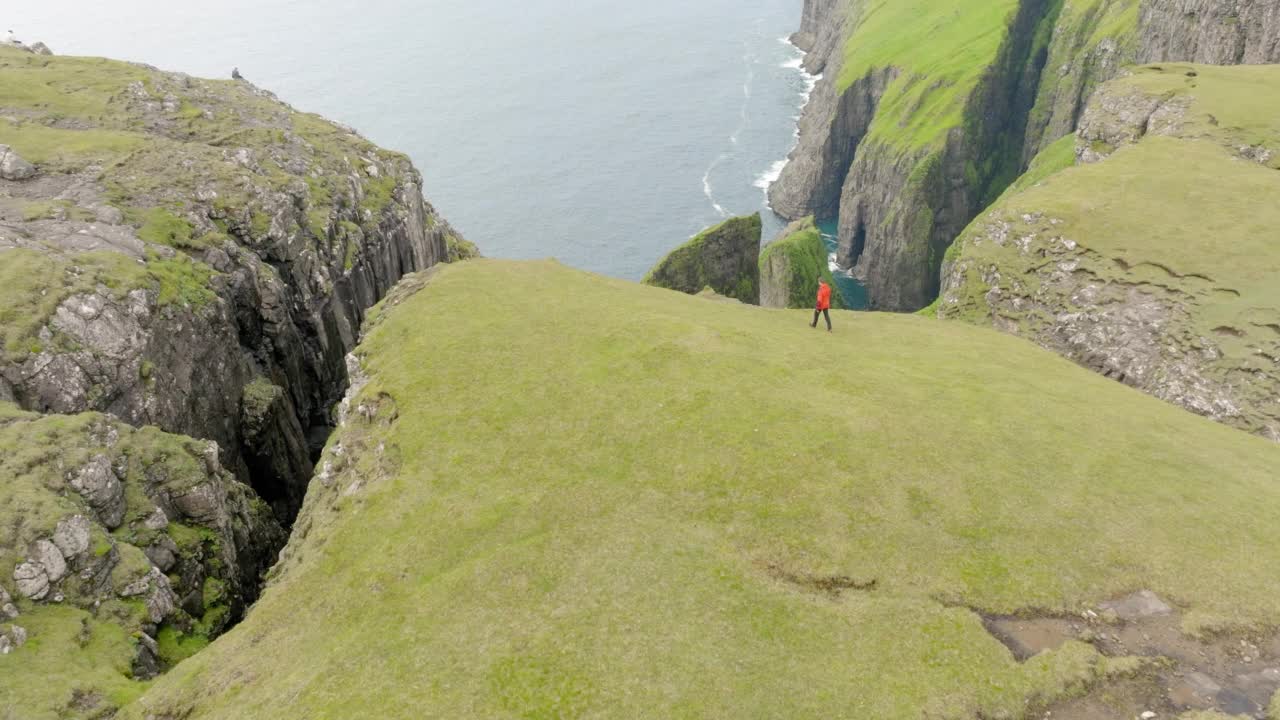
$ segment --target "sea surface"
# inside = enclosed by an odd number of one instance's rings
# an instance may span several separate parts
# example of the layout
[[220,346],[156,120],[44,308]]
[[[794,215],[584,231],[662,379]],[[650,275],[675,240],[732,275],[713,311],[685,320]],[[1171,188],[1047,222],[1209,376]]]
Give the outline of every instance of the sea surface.
[[664,254],[701,229],[730,215],[764,211],[767,242],[784,224],[766,206],[765,190],[795,142],[795,121],[814,80],[799,70],[800,53],[784,40],[799,24],[802,0],[360,0],[224,0],[196,3],[165,0],[7,2],[0,23],[26,41],[44,40],[56,53],[117,57],[207,77],[228,77],[232,68],[293,105],[353,126],[376,143],[409,154],[424,175],[426,195],[460,231],[494,258],[556,258],[568,265],[625,279],[639,279]]

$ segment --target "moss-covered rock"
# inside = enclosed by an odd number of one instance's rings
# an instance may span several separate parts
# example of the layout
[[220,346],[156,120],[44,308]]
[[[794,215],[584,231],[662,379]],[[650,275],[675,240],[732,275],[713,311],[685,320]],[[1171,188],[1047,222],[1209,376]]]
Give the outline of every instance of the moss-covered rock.
[[269,509],[255,494],[220,466],[216,445],[151,429],[136,429],[102,415],[44,416],[20,412],[10,404],[0,403],[0,600],[0,619],[22,629],[22,642],[0,654],[0,696],[25,719],[103,717],[142,689],[140,683],[179,659],[170,649],[171,644],[202,643],[222,632],[257,595],[258,580],[272,562],[284,533]]
[[793,223],[786,228],[775,241],[766,246],[760,256],[760,304],[765,307],[780,308],[809,308],[814,307],[819,280],[827,282],[833,289],[832,308],[844,307],[830,269],[827,250],[819,230],[811,217]]
[[752,304],[759,304],[759,260],[762,226],[760,213],[749,216],[732,218],[699,234],[663,258],[644,279],[643,283],[695,295],[709,286],[718,294]]
[[1222,422],[1280,441],[1280,378],[1275,371],[1280,352],[1280,233],[1280,119],[1280,73],[1275,66],[1226,67],[1167,64],[1139,68],[1099,90],[1082,118],[1080,134],[1051,146],[1034,165],[1036,175],[1016,187],[965,232],[949,254],[938,316],[991,324],[1031,339],[1105,375]]

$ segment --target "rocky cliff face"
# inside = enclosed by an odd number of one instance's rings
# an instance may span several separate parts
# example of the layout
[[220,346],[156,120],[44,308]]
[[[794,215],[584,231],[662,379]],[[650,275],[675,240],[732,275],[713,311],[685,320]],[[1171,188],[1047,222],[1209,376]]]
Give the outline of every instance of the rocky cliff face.
[[6,88],[0,103],[0,139],[33,170],[6,174],[0,182],[0,242],[7,304],[15,310],[2,316],[5,345],[0,371],[0,397],[37,412],[104,411],[135,425],[149,424],[219,443],[224,464],[253,485],[286,523],[298,511],[311,471],[311,456],[346,381],[343,357],[354,344],[364,309],[376,302],[403,274],[445,260],[452,231],[422,199],[421,178],[406,158],[377,148],[349,130],[294,110],[247,83],[207,81],[111,61],[37,56],[0,49],[0,88]]
[[759,303],[759,259],[762,227],[760,213],[749,216],[732,218],[701,233],[670,253],[651,270],[644,280],[645,284],[671,289],[690,294],[696,294],[709,287],[718,294],[752,304]]
[[0,698],[17,697],[30,717],[101,717],[139,691],[132,679],[151,677],[220,634],[257,596],[262,575],[274,562],[306,492],[336,404],[348,384],[346,358],[366,313],[403,275],[475,253],[423,199],[421,178],[406,157],[377,148],[352,130],[295,110],[246,82],[204,80],[110,60],[56,57],[0,46],[0,481],[0,612],[14,624],[0,629],[0,653],[21,651],[20,672],[1,671]]
[[1223,65],[1280,63],[1280,5],[1271,0],[1142,0],[1140,19],[1140,41],[1137,55],[1139,62],[1185,61]]
[[948,256],[938,316],[986,323],[1029,338],[1104,375],[1218,421],[1280,442],[1280,299],[1273,280],[1280,267],[1280,250],[1270,229],[1280,225],[1280,215],[1271,199],[1280,195],[1280,141],[1274,121],[1280,114],[1280,76],[1274,67],[1223,67],[1162,64],[1110,83],[1095,94],[1081,120],[1078,136],[1056,162],[1062,171],[1043,170],[1043,181],[1018,188],[965,231]]
[[1280,47],[1280,11],[1274,3],[1231,0],[1146,1],[1110,0],[1066,4],[1033,0],[969,4],[962,8],[929,4],[908,8],[857,1],[850,3],[808,1],[796,45],[809,51],[806,67],[825,73],[800,121],[800,141],[780,179],[770,190],[771,207],[786,217],[839,217],[840,263],[853,268],[867,286],[874,308],[916,310],[937,296],[942,255],[962,229],[1024,171],[1036,154],[1075,129],[1092,91],[1135,61],[1200,61],[1226,64],[1276,62]]

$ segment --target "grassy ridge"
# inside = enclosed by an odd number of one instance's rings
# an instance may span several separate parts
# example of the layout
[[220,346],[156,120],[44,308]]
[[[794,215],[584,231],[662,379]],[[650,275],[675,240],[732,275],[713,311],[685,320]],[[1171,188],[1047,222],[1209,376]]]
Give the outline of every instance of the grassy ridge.
[[[1074,136],[1064,138],[1041,153],[1028,174],[950,248],[948,259],[965,267],[964,281],[947,290],[942,315],[987,323],[996,313],[1032,337],[1052,335],[1059,313],[1096,310],[1103,305],[1079,299],[1069,285],[1062,297],[1040,280],[1045,263],[1037,250],[1063,237],[1080,249],[1077,272],[1087,272],[1104,291],[1146,286],[1175,298],[1179,308],[1162,329],[1166,344],[1191,343],[1186,352],[1200,357],[1208,378],[1232,390],[1241,413],[1229,422],[1255,432],[1280,417],[1280,404],[1274,392],[1274,356],[1280,353],[1280,285],[1274,281],[1280,274],[1280,172],[1280,68],[1273,66],[1220,67],[1167,64],[1141,68],[1103,90],[1119,108],[1128,97],[1146,96],[1188,104],[1173,126],[1117,151],[1102,162],[1073,167]],[[989,268],[998,269],[1006,294],[1019,282],[1028,300],[1020,310],[991,306]],[[985,241],[993,221],[1008,224],[1008,236],[1027,239],[1031,253],[1011,244]]]
[[[1186,607],[1189,627],[1279,622],[1280,555],[1252,550],[1280,545],[1270,509],[1280,504],[1280,449],[1106,381],[1026,342],[965,324],[881,314],[850,316],[835,336],[810,332],[806,314],[715,303],[576,272],[551,263],[478,261],[440,269],[425,288],[380,317],[361,349],[371,381],[361,392],[353,421],[333,438],[279,576],[242,624],[163,678],[124,718],[168,713],[187,718],[299,718],[852,717],[899,718],[1019,715],[1029,697],[1054,697],[1121,668],[1074,642],[1019,665],[969,609],[1069,611],[1146,586]],[[827,359],[856,355],[860,364],[832,385]],[[484,300],[500,292],[533,300],[501,309]]]

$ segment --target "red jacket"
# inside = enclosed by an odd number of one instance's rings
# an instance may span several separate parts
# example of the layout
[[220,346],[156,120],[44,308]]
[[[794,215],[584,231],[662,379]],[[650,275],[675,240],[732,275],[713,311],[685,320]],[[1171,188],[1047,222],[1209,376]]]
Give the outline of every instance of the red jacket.
[[826,282],[820,281],[819,287],[817,293],[817,299],[816,310],[825,310],[830,308],[831,288]]

